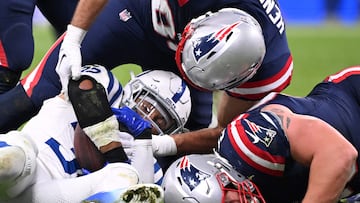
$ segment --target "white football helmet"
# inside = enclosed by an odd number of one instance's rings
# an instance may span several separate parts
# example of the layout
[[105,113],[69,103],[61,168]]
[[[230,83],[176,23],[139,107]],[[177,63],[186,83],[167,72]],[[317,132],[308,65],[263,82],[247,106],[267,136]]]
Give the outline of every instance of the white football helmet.
[[122,86],[115,76],[111,71],[106,69],[105,67],[100,65],[95,64],[93,65],[85,65],[81,67],[81,75],[87,75],[93,78],[105,88],[105,89],[110,106],[118,108],[120,106],[122,98],[122,90],[123,92]]
[[209,12],[191,21],[185,28],[178,46],[176,53],[176,60],[178,68],[185,79],[192,85],[202,90],[227,90],[238,86],[253,77],[263,60],[266,51],[264,39],[260,25],[251,15],[241,10],[233,8],[225,8],[213,13]]
[[[178,76],[172,72],[160,70],[150,70],[139,74],[131,79],[124,87],[124,94],[122,103],[130,108],[131,108],[142,114],[144,118],[149,120],[156,129],[156,130],[159,135],[166,134],[172,134],[184,131],[184,126],[188,119],[191,109],[191,103],[190,92],[185,82]],[[162,116],[164,122],[162,126],[158,121],[151,119],[151,115],[155,110],[158,110]],[[143,105],[146,103],[151,104],[150,107]]]
[[166,172],[162,184],[165,194],[165,202],[178,203],[217,203],[224,202],[226,193],[230,191],[237,193],[239,202],[247,203],[246,202],[252,203],[265,202],[256,185],[232,168],[225,159],[215,153],[213,154],[195,154],[184,156],[173,162]]

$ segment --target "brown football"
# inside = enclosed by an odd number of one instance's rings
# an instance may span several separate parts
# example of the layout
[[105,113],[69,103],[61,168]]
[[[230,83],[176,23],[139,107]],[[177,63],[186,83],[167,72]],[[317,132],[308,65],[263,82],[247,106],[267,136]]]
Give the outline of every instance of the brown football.
[[101,169],[104,165],[105,164],[105,160],[103,155],[97,148],[94,144],[86,134],[81,128],[78,124],[75,129],[74,140],[74,146],[75,156],[81,168],[83,168],[90,171],[91,172]]

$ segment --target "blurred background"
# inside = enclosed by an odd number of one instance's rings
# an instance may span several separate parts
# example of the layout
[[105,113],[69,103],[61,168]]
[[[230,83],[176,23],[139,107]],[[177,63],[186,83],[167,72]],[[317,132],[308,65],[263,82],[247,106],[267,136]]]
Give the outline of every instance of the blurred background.
[[296,24],[319,25],[329,22],[339,23],[350,26],[356,24],[360,18],[359,14],[360,4],[360,0],[303,0],[300,2],[285,0],[279,0],[282,12],[288,24]]
[[[285,22],[287,26],[287,34],[289,45],[293,55],[294,65],[293,79],[291,84],[284,92],[294,95],[303,96],[307,94],[315,84],[323,79],[328,75],[336,72],[343,68],[354,65],[360,65],[360,0],[304,0],[300,1],[288,0],[279,0]],[[55,40],[55,36],[47,21],[42,16],[37,10],[34,16],[35,57],[32,66],[33,69]],[[129,78],[129,71],[140,72],[140,68],[131,64],[113,70],[122,83],[126,83]]]

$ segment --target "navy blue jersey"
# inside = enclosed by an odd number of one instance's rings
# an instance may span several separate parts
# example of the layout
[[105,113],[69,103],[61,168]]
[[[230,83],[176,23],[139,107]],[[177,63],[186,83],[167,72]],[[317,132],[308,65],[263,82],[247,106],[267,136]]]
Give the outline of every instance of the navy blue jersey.
[[[169,1],[154,0],[150,1],[137,0],[131,2],[134,8],[138,8],[138,5],[142,5],[142,13],[133,15],[144,28],[147,41],[157,47],[163,52],[171,56],[171,64],[178,43],[184,28],[190,20],[203,14],[209,11],[214,12],[222,8],[229,7],[237,8],[245,11],[257,19],[262,28],[264,36],[266,48],[266,54],[262,65],[256,75],[248,82],[228,92],[231,96],[249,100],[256,100],[260,99],[268,93],[272,91],[281,91],[289,84],[292,71],[292,57],[287,42],[284,20],[282,17],[277,1],[248,0],[244,1],[234,0],[228,0],[216,1],[212,0],[206,1],[187,0]],[[148,56],[151,61],[155,60],[147,53],[144,57]],[[144,64],[146,67],[150,64]]]
[[5,0],[6,1],[0,1],[0,67],[10,69],[13,71],[22,71],[28,68],[31,64],[34,52],[34,42],[32,32],[33,14],[36,6],[40,9],[43,14],[51,24],[58,34],[62,34],[66,29],[67,26],[70,22],[77,4],[79,0],[61,0],[57,1],[37,0],[13,0],[9,1]]
[[[84,39],[81,46],[83,64],[100,64],[112,70],[122,64],[139,64],[144,70],[151,69],[158,69],[170,71],[179,74],[175,60],[175,51],[184,28],[191,19],[199,16],[209,11],[216,11],[222,8],[229,7],[239,8],[247,12],[257,19],[262,28],[266,46],[266,54],[262,64],[254,78],[239,87],[227,92],[232,96],[249,100],[258,100],[271,91],[281,91],[289,84],[292,71],[292,59],[286,38],[284,22],[277,1],[273,0],[181,0],[109,0],[107,4],[91,26]],[[24,121],[34,115],[40,108],[44,100],[57,95],[61,89],[61,83],[55,69],[63,35],[53,45],[36,68],[21,81],[21,85],[0,96],[0,111],[3,115],[0,119],[0,130],[5,131],[16,128]],[[192,131],[209,126],[212,119],[212,93],[199,91],[189,85],[192,102],[192,109],[186,127]],[[170,157],[171,160],[159,161],[164,169],[177,157]]]
[[[234,89],[230,94],[244,99],[259,99],[270,91],[281,91],[289,84],[292,70],[292,58],[287,43],[284,21],[276,1],[248,0],[210,0],[206,1],[192,0],[171,0],[167,1],[161,0],[110,0],[89,30],[82,44],[82,56],[83,64],[100,64],[111,69],[123,64],[133,63],[142,66],[144,70],[149,69],[161,69],[179,73],[174,59],[176,47],[183,29],[189,20],[210,10],[214,11],[226,7],[233,7],[243,9],[255,17],[259,22],[263,29],[267,51],[263,63],[255,77],[238,89]],[[28,96],[37,108],[41,105],[43,100],[59,93],[61,86],[57,75],[54,69],[56,65],[62,37],[51,48],[37,68],[21,82]],[[210,123],[212,114],[212,94],[207,92],[201,92],[191,87],[193,107],[187,127],[194,129],[205,127]]]
[[[158,69],[170,71],[179,74],[175,61],[175,51],[182,32],[187,23],[193,18],[204,14],[208,11],[216,11],[221,8],[230,7],[238,8],[247,12],[257,19],[262,28],[266,46],[266,53],[263,63],[254,78],[239,87],[229,91],[230,95],[243,99],[256,100],[260,99],[267,93],[271,91],[281,91],[289,84],[292,70],[292,59],[287,42],[284,22],[276,0],[271,0],[170,0],[109,0],[104,8],[88,31],[82,43],[82,64],[100,64],[112,70],[122,64],[139,64],[144,70],[151,69]],[[6,111],[0,119],[0,129],[8,129],[26,118],[31,113],[36,114],[35,110],[21,110],[22,106],[30,106],[39,109],[43,101],[58,94],[61,89],[60,79],[55,70],[63,35],[54,44],[46,54],[36,69],[20,81],[24,91],[17,87],[0,96],[0,106],[4,108],[2,112]],[[199,91],[189,85],[191,93],[192,109],[186,127],[191,130],[207,127],[212,119],[212,93]],[[28,97],[31,103],[26,105],[22,104],[20,109],[14,99]],[[15,110],[18,113],[10,113]],[[21,99],[22,102],[28,99]],[[25,93],[25,96],[19,97]]]
[[[280,104],[285,106],[295,113],[305,115],[313,116],[321,119],[329,124],[339,131],[344,137],[354,145],[356,149],[360,150],[360,127],[359,123],[360,117],[360,66],[345,69],[334,75],[327,77],[324,81],[320,83],[305,97],[295,97],[279,94],[271,94],[259,103],[257,107],[241,115],[230,124],[223,133],[219,145],[220,154],[229,160],[237,170],[249,177],[252,177],[254,182],[257,183],[266,200],[270,202],[285,202],[300,201],[303,197],[306,191],[309,169],[293,160],[290,153],[290,148],[289,144],[277,117],[269,112],[260,111],[266,104]],[[348,187],[352,189],[360,189],[360,177],[356,175],[349,183]],[[358,164],[360,163],[359,157]]]
[[[100,64],[112,70],[122,64],[139,64],[144,70],[151,69],[158,69],[170,71],[179,74],[175,60],[175,51],[182,32],[187,23],[193,18],[197,17],[209,11],[216,11],[222,8],[229,7],[239,8],[247,12],[257,19],[262,28],[266,46],[266,54],[262,64],[254,78],[239,87],[229,91],[230,95],[243,99],[256,100],[260,99],[267,93],[271,91],[281,91],[289,84],[292,71],[292,59],[286,38],[284,20],[279,9],[279,6],[275,0],[208,0],[204,1],[196,0],[109,0],[104,8],[88,31],[82,43],[82,64]],[[32,72],[22,79],[19,86],[0,96],[0,111],[3,115],[0,119],[0,130],[5,131],[11,128],[17,128],[19,124],[33,115],[39,110],[44,100],[59,94],[62,85],[55,70],[63,35],[52,46],[38,65]],[[191,130],[207,127],[212,119],[212,93],[199,91],[189,85],[191,93],[192,109],[186,127]],[[21,97],[21,102],[14,102],[20,100]]]

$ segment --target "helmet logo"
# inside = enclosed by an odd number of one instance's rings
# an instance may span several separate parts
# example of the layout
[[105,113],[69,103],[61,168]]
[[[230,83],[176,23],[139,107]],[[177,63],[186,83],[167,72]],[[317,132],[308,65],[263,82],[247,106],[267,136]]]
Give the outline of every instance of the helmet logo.
[[208,178],[210,178],[210,175],[202,171],[201,171],[192,165],[189,161],[188,157],[186,156],[185,156],[181,159],[179,169],[180,167],[180,173],[182,178],[191,191],[199,185],[200,183]]
[[240,23],[240,21],[232,24],[219,30],[219,31],[215,33],[215,32],[197,39],[193,42],[193,55],[196,61],[197,62],[208,53],[220,42],[228,36],[234,28],[235,27]]
[[184,93],[186,89],[186,85],[185,81],[182,81],[181,86],[173,96],[172,99],[173,102],[176,103],[178,102]]

